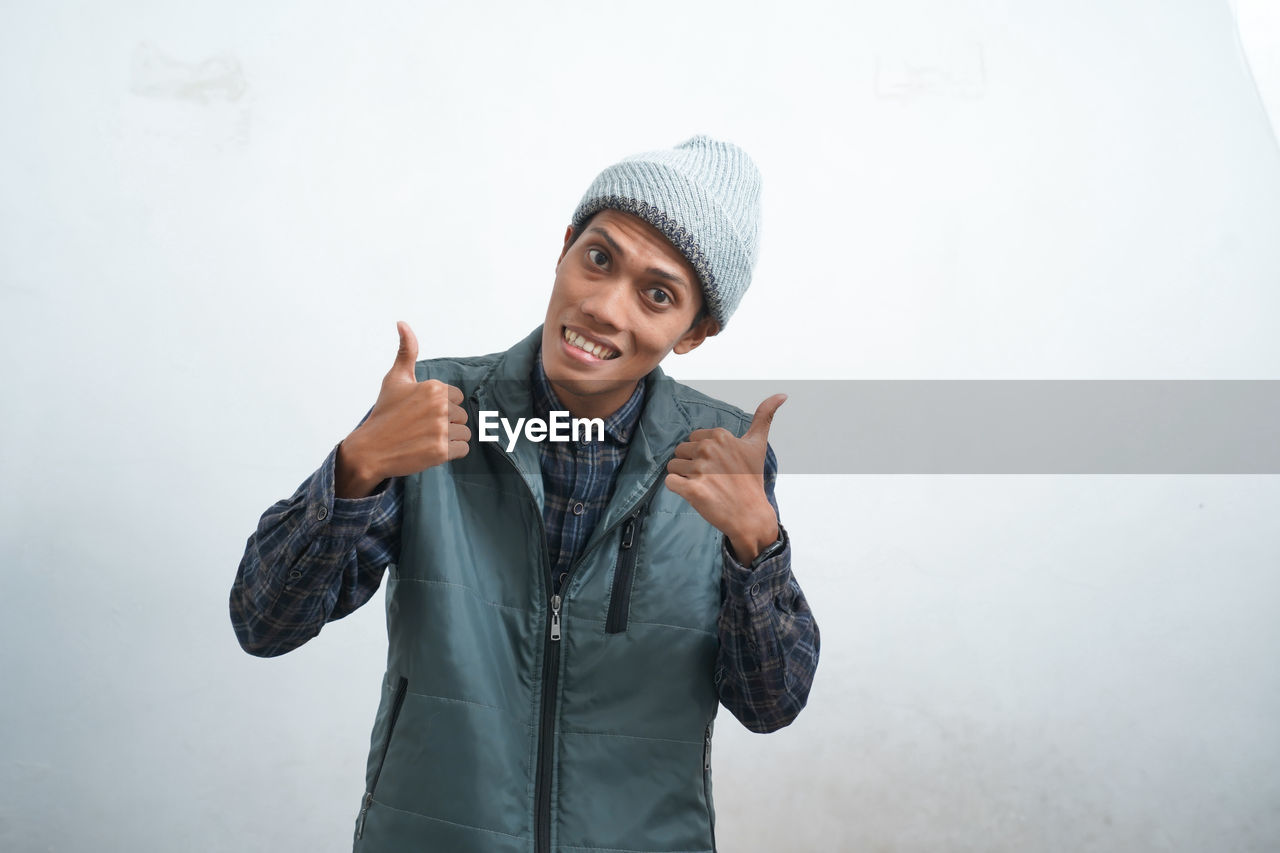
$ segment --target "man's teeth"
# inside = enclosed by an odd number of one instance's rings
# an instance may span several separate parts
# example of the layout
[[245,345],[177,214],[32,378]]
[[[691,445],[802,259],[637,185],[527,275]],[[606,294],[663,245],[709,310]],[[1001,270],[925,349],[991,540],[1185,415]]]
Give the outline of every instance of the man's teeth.
[[603,346],[591,342],[566,327],[564,337],[567,342],[574,346],[590,353],[603,360],[610,359],[616,357],[618,353]]

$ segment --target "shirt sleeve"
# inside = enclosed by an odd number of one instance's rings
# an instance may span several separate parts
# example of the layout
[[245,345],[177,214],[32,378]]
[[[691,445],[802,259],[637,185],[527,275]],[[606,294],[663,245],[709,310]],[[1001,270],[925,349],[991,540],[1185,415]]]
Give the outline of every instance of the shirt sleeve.
[[398,559],[403,488],[401,477],[384,481],[373,495],[343,500],[335,496],[335,470],[338,447],[334,447],[320,468],[304,481],[290,498],[276,503],[262,515],[256,530],[248,540],[230,595],[230,617],[239,643],[248,653],[265,657],[283,654],[314,638],[328,621],[339,619],[366,603],[378,589],[387,564]]
[[749,730],[760,733],[771,732],[791,724],[805,706],[817,665],[820,647],[820,630],[803,593],[791,570],[791,543],[782,525],[774,492],[778,466],[771,446],[767,450],[764,477],[766,494],[779,519],[779,527],[785,547],[752,569],[737,562],[726,537],[722,537],[722,604],[719,616],[720,646],[714,678],[721,703]]

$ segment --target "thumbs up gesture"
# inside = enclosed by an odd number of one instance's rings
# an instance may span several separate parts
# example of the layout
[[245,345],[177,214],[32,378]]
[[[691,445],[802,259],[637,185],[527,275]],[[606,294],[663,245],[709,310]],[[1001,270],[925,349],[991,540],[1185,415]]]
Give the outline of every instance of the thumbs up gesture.
[[740,439],[725,428],[693,430],[687,441],[676,446],[675,457],[668,464],[665,486],[683,498],[705,519],[727,536],[737,560],[745,566],[778,537],[777,517],[766,495],[763,479],[769,429],[775,413],[787,398],[785,394],[776,394],[763,401],[756,409],[750,427]]
[[417,381],[415,371],[418,349],[417,339],[409,325],[402,321],[397,324],[400,342],[394,363],[383,379],[379,395],[369,415],[339,446],[335,486],[336,497],[360,497],[370,495],[384,479],[412,474],[467,454],[471,434],[462,404],[464,396],[460,389],[437,380]]

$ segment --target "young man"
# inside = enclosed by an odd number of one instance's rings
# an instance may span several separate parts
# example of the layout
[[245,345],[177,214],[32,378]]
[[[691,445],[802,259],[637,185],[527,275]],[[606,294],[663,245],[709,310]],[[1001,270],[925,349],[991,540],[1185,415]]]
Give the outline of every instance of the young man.
[[[783,394],[764,400],[753,416],[668,379],[658,365],[670,352],[686,353],[723,329],[750,282],[758,233],[759,175],[737,146],[699,136],[671,149],[633,156],[603,171],[585,193],[566,232],[544,324],[505,353],[418,361],[415,335],[401,322],[399,351],[370,413],[291,498],[268,509],[247,545],[231,594],[231,620],[243,648],[262,657],[288,652],[370,599],[387,572],[388,661],[355,831],[357,851],[714,851],[710,758],[714,716],[721,702],[752,731],[770,732],[790,723],[805,705],[820,650],[818,627],[790,568],[790,545],[773,494],[777,466],[766,433]],[[536,440],[542,433],[509,426],[566,411],[574,418],[600,418],[604,428],[566,441]],[[507,422],[494,441],[482,440],[496,416]]]

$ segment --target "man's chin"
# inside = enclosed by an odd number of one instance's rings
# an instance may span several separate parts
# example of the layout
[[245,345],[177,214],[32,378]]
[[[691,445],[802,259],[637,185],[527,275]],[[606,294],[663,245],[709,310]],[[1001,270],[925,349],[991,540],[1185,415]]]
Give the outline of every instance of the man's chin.
[[570,377],[562,375],[558,377],[548,374],[548,379],[554,388],[559,392],[563,391],[579,397],[588,397],[605,393],[618,388],[623,383],[617,379]]
[[544,363],[544,369],[551,384],[558,389],[562,389],[580,397],[589,397],[597,395],[616,393],[622,389],[633,390],[637,382],[643,380],[644,376],[621,375],[609,365],[585,366],[572,365],[566,366],[557,359],[554,364]]

